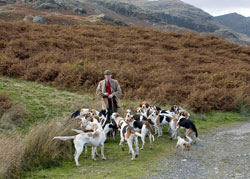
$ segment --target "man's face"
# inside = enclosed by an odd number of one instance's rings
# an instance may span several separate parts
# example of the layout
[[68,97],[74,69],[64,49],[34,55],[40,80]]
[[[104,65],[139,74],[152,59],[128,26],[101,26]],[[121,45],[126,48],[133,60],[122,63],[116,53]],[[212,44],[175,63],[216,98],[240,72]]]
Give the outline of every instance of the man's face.
[[111,79],[112,75],[104,75],[106,80],[107,80]]

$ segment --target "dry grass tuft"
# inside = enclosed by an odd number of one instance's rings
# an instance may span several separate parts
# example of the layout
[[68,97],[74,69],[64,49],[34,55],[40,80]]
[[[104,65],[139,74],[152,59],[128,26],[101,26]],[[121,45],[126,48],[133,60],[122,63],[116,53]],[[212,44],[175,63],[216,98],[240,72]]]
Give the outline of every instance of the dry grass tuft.
[[64,136],[71,135],[76,135],[76,133],[70,132],[72,128],[76,128],[78,126],[77,122],[72,120],[73,121],[66,121],[58,123],[54,122],[46,123],[42,123],[32,128],[29,132],[25,137],[23,141],[25,147],[24,151],[24,155],[22,157],[22,169],[26,170],[30,170],[35,167],[41,167],[46,168],[52,166],[59,165],[60,160],[68,159],[72,159],[72,151],[73,147],[72,145],[72,141],[63,142],[58,140],[53,140],[53,137],[60,135]]
[[40,168],[38,167],[47,168],[53,166],[58,166],[62,160],[72,159],[72,150],[73,148],[72,141],[67,141],[53,140],[53,137],[60,135],[64,136],[71,135],[76,135],[76,133],[71,132],[71,128],[76,128],[79,126],[76,120],[66,120],[62,122],[44,122],[39,124],[31,129],[26,136],[22,139],[17,135],[13,134],[14,137],[10,137],[0,136],[0,143],[1,146],[0,151],[0,176],[8,178],[18,178],[21,171],[29,171],[35,168]]
[[18,178],[19,173],[20,171],[21,159],[24,153],[24,147],[21,138],[16,136],[13,137],[1,136],[0,137],[0,178],[4,177],[7,178]]

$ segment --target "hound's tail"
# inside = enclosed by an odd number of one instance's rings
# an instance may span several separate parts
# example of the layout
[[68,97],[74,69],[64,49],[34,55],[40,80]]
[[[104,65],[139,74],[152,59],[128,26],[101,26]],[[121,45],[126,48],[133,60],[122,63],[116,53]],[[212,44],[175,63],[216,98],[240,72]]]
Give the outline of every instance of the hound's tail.
[[66,140],[75,139],[75,136],[57,136],[52,139],[58,139],[66,141]]
[[71,129],[73,131],[79,134],[85,132],[83,130]]
[[192,127],[192,128],[195,133],[196,138],[198,138],[198,132],[194,124]]
[[141,137],[141,134],[137,132],[135,132],[135,135]]

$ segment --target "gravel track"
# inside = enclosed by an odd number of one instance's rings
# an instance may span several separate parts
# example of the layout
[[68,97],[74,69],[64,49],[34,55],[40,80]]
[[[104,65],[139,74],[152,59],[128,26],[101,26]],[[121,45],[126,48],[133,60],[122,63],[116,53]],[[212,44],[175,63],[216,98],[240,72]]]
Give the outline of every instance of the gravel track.
[[199,141],[195,144],[191,146],[191,151],[182,153],[180,149],[176,150],[176,153],[169,157],[161,160],[157,168],[152,168],[149,175],[142,178],[166,179],[165,178],[183,179],[194,178],[210,178],[208,179],[221,178],[226,179],[230,178],[249,179],[250,177],[250,122],[245,122],[234,126],[224,127],[205,135],[198,136],[203,141]]

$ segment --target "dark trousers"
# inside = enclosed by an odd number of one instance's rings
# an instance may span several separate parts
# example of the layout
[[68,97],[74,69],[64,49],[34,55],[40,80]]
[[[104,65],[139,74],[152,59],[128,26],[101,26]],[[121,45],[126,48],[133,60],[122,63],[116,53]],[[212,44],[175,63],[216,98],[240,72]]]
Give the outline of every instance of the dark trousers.
[[[113,112],[117,112],[117,104],[115,99],[113,97],[111,102],[111,100],[108,100],[109,106],[108,110],[110,114],[115,113]],[[112,103],[113,100],[113,105]]]

